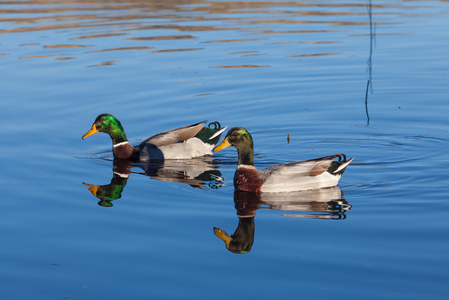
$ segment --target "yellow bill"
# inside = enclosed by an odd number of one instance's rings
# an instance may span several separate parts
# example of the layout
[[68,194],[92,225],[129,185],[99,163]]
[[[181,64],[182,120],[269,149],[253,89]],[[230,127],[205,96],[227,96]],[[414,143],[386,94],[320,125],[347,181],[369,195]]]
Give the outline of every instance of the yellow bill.
[[214,231],[215,235],[223,241],[224,241],[227,249],[229,249],[229,245],[233,238],[229,236],[226,232],[219,228],[214,227]]
[[83,135],[82,139],[84,139],[89,136],[93,135],[99,132],[99,130],[97,129],[95,124],[93,124],[93,125],[89,131],[85,134]]
[[215,147],[213,151],[216,152],[216,151],[220,151],[230,146],[232,146],[231,143],[230,144],[227,137],[216,147]]
[[83,182],[83,184],[89,186],[89,189],[88,189],[92,194],[93,196],[97,196],[97,191],[98,193],[99,186],[95,185],[93,185],[86,183]]

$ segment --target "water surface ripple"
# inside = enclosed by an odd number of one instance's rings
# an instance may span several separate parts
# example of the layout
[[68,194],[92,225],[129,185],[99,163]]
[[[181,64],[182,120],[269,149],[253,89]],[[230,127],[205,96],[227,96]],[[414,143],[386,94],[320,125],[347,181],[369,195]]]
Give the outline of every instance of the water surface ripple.
[[[428,299],[445,299],[448,293],[449,237],[448,153],[449,75],[448,1],[366,0],[279,1],[173,0],[13,0],[0,2],[0,116],[2,121],[0,227],[2,242],[0,249],[0,299],[248,299]],[[252,194],[233,190],[233,177],[237,164],[237,151],[232,147],[208,157],[186,161],[151,162],[147,164],[113,161],[110,138],[102,133],[85,140],[80,139],[98,114],[111,113],[119,118],[132,145],[159,132],[205,120],[247,128],[254,138],[255,166],[261,168],[338,153],[354,158],[336,188],[283,194]]]

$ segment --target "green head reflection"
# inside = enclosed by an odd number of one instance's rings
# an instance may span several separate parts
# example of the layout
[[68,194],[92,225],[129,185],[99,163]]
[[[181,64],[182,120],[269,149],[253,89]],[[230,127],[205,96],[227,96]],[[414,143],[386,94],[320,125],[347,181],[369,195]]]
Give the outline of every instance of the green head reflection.
[[127,178],[123,177],[120,175],[114,173],[113,177],[110,184],[101,186],[97,185],[88,184],[83,182],[83,184],[89,186],[89,190],[93,195],[101,200],[98,204],[105,207],[112,207],[113,205],[111,202],[114,200],[121,198],[121,194],[123,190],[127,183]]
[[219,228],[214,227],[214,231],[215,235],[225,242],[226,248],[230,251],[234,253],[245,254],[251,251],[254,241],[255,225],[254,221],[254,217],[249,217],[247,218],[239,218],[239,223],[237,228],[232,236],[229,236],[226,232]]

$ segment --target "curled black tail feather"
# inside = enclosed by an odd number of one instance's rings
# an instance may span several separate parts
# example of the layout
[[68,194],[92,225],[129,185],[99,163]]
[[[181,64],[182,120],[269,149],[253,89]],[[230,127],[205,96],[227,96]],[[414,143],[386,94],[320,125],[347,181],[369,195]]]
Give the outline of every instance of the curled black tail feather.
[[[208,124],[208,128],[212,129],[212,130],[216,130],[216,131],[221,129],[222,128],[220,123],[217,121],[213,122],[212,122]],[[212,124],[215,127],[213,128],[212,128]]]
[[220,135],[217,136],[212,139],[210,139],[214,134],[222,128],[220,123],[216,121],[208,124],[208,126],[203,127],[195,136],[205,143],[216,145],[220,137]]

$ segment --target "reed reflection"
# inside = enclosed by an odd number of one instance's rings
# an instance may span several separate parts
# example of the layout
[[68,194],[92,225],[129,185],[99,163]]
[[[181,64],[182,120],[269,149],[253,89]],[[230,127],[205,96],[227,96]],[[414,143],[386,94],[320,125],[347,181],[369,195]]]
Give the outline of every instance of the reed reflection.
[[[83,182],[83,184],[89,187],[88,189],[93,195],[99,199],[98,205],[105,207],[113,207],[112,201],[116,200],[121,198],[124,189],[131,174],[138,174],[147,176],[151,179],[156,180],[171,182],[187,184],[195,188],[207,189],[205,188],[218,189],[223,185],[220,172],[215,165],[212,157],[203,157],[205,158],[185,161],[181,160],[177,161],[158,161],[147,164],[138,164],[125,160],[116,159],[113,163],[113,176],[110,183],[105,185],[96,185]],[[138,172],[131,169],[140,169]]]
[[214,234],[223,241],[227,249],[234,253],[244,254],[250,252],[254,243],[255,229],[255,218],[257,209],[270,209],[291,212],[282,214],[282,216],[316,219],[342,220],[346,218],[346,212],[352,208],[343,197],[341,190],[337,187],[324,189],[312,190],[290,193],[259,193],[245,192],[236,190],[234,193],[234,201],[237,212],[238,220],[238,224],[236,229],[232,235],[229,235],[223,230],[214,226]]
[[370,118],[368,108],[368,95],[369,91],[373,94],[372,79],[372,66],[373,50],[373,46],[375,39],[374,25],[372,15],[373,6],[372,5],[371,0],[367,3],[367,10],[369,19],[370,37],[370,46],[369,57],[367,62],[368,68],[368,78],[366,87],[365,98],[365,110],[367,121],[367,126],[368,126],[370,122]]

